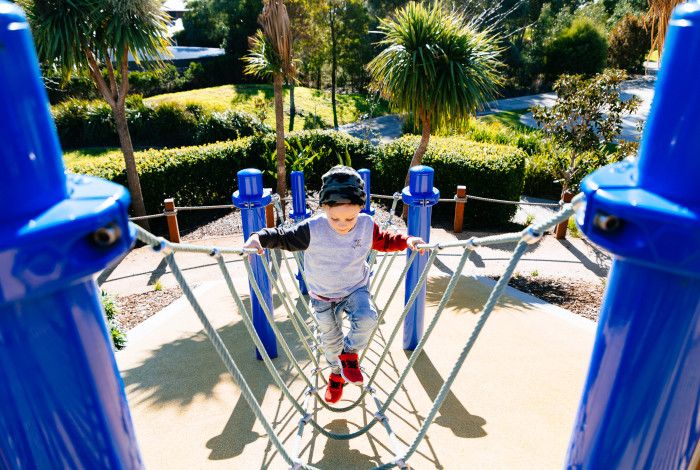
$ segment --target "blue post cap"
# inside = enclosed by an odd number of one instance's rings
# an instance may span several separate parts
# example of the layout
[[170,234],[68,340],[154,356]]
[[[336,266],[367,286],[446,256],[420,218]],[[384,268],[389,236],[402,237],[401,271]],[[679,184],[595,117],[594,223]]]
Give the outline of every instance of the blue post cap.
[[262,171],[251,168],[242,170],[237,173],[239,190],[234,192],[232,196],[232,201],[235,206],[239,208],[244,208],[263,207],[267,205],[271,202],[271,190],[263,188]]
[[362,168],[358,171],[364,183],[365,190],[366,196],[366,202],[364,207],[361,212],[372,216],[375,214],[375,210],[371,206],[371,173],[369,169]]
[[21,9],[12,3],[0,0],[0,99],[0,124],[4,141],[0,147],[0,199],[3,203],[3,209],[0,213],[0,224],[21,219],[29,219],[67,198],[66,180],[59,143],[51,116],[47,97],[38,66],[38,61],[27,21]]
[[311,210],[306,207],[305,180],[303,171],[292,171],[291,174],[292,200],[292,211],[290,215],[291,218],[296,221],[305,219],[311,216]]
[[409,171],[409,186],[404,188],[402,192],[402,199],[404,203],[411,205],[431,206],[436,204],[440,197],[440,193],[438,189],[433,187],[434,175],[434,170],[430,167],[422,165],[412,167]]

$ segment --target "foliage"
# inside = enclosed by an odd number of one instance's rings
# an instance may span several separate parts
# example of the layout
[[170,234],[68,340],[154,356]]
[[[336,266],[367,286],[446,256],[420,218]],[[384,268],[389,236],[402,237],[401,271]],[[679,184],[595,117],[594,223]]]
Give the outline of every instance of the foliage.
[[[232,111],[218,112],[210,112],[196,105],[183,106],[173,103],[163,103],[153,106],[145,104],[139,95],[129,97],[127,105],[127,121],[130,127],[133,140],[138,146],[176,146],[198,144],[233,139],[258,133],[268,133],[272,130],[253,117],[244,113]],[[81,147],[114,146],[118,145],[118,139],[109,106],[102,101],[70,100],[52,108],[52,112],[60,140],[64,149]]]
[[578,74],[591,75],[602,71],[605,65],[607,50],[607,42],[604,32],[592,21],[586,18],[578,18],[566,29],[545,47],[545,71],[552,79],[564,74]]
[[620,85],[627,75],[621,70],[608,70],[603,73],[587,79],[579,75],[563,76],[555,83],[554,88],[558,96],[555,105],[550,108],[538,106],[532,108],[533,116],[545,133],[552,144],[551,151],[554,171],[561,180],[565,190],[578,184],[581,178],[597,167],[623,158],[636,150],[633,145],[625,143],[615,144],[622,130],[622,120],[623,116],[634,112],[639,105],[639,99],[634,97],[624,102],[620,95]]
[[[648,0],[607,0],[614,6],[610,13],[608,24],[613,25],[617,24],[622,18],[628,15],[637,16],[645,16],[648,9]],[[647,46],[651,47],[651,41]]]
[[221,47],[228,33],[228,26],[226,13],[216,8],[214,0],[197,0],[186,3],[188,10],[185,12],[182,19],[184,30],[177,33],[174,38],[178,45],[183,46]]
[[[454,194],[457,185],[466,185],[469,194],[511,200],[519,200],[523,186],[526,155],[522,150],[509,146],[474,142],[460,136],[458,137],[434,137],[432,147],[426,152],[423,163],[433,168],[435,172],[435,185],[440,189],[443,196],[449,198]],[[373,190],[385,194],[391,194],[401,189],[402,183],[397,177],[407,171],[411,158],[419,142],[417,136],[406,136],[381,147],[373,161]],[[465,222],[471,226],[488,227],[495,227],[504,225],[515,214],[515,206],[494,204],[471,200],[465,207]],[[454,206],[450,204],[437,204],[432,212],[437,220],[451,218],[454,213]]]
[[627,15],[623,18],[615,25],[610,34],[609,41],[608,62],[611,67],[622,69],[630,73],[639,73],[643,72],[643,62],[649,50],[651,41],[651,37],[644,19],[640,16]]
[[114,297],[102,290],[100,298],[102,306],[106,319],[109,330],[112,343],[115,350],[122,350],[126,345],[127,340],[126,334],[122,326],[116,317],[118,313],[118,308],[116,305]]
[[249,40],[250,53],[243,58],[246,65],[244,69],[244,73],[266,79],[271,77],[276,73],[281,73],[282,69],[282,62],[278,55],[276,54],[270,41],[264,34],[262,30],[258,30]]
[[330,123],[325,122],[322,117],[314,113],[309,113],[304,116],[303,127],[304,130],[321,129],[325,129],[331,127]]

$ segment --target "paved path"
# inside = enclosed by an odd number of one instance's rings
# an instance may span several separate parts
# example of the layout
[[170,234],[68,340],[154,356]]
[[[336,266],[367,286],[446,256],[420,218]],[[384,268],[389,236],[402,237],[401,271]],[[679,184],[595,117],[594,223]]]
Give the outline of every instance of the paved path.
[[[623,100],[636,96],[642,101],[637,113],[623,118],[622,138],[626,140],[639,140],[638,124],[645,121],[648,116],[653,97],[656,75],[650,75],[646,77],[638,78],[625,82],[622,87]],[[387,115],[340,126],[339,130],[344,131],[353,136],[371,141],[375,145],[389,142],[396,139],[402,135],[402,119],[397,115]],[[556,93],[550,92],[536,95],[529,95],[492,101],[488,103],[483,111],[478,112],[477,117],[505,111],[515,111],[529,108],[536,105],[551,106],[556,102]],[[525,113],[520,120],[523,124],[532,127],[538,127],[531,113]]]
[[[656,78],[655,76],[648,76],[627,81],[621,86],[622,97],[625,101],[633,96],[638,97],[641,101],[640,105],[636,113],[623,118],[623,127],[621,135],[622,139],[630,141],[638,141],[641,135],[638,129],[639,124],[645,122],[649,114],[654,93],[654,89]],[[555,93],[546,93],[546,94],[526,96],[507,100],[499,100],[496,104],[496,109],[491,111],[512,110],[529,108],[535,105],[552,106],[556,99]],[[519,120],[524,124],[531,127],[538,127],[531,113],[526,113]]]
[[[594,339],[594,323],[513,291],[501,300],[466,361],[427,435],[409,462],[413,468],[548,469],[562,466]],[[180,299],[129,333],[129,346],[117,356],[145,466],[150,469],[287,468],[263,430],[213,350],[185,299]],[[463,275],[430,341],[386,415],[402,446],[412,441],[474,326],[490,288],[468,272]],[[290,450],[299,417],[272,382],[262,363],[254,359],[253,347],[221,279],[200,284],[196,292],[269,419]],[[369,468],[392,459],[388,437],[382,426],[375,426],[368,434],[349,441],[332,441],[306,428],[300,448],[302,460],[323,469],[348,469]],[[390,354],[377,380],[378,398],[383,399],[394,385],[409,356],[401,347],[401,334],[391,346],[386,342],[400,312],[401,296],[387,311],[387,321],[363,365],[371,372],[382,348],[389,347]],[[369,402],[347,413],[315,412],[312,417],[330,431],[348,433],[373,419],[374,406]],[[427,284],[427,322],[441,297],[458,257],[446,256]],[[303,384],[281,352],[274,361],[295,396],[303,398]],[[230,269],[239,292],[247,293],[247,281],[241,269]],[[295,335],[286,316],[280,310],[277,322],[285,335]],[[358,396],[357,387],[347,386],[342,404]],[[292,342],[295,356],[302,360],[304,352]],[[400,266],[394,265],[390,278],[398,278]],[[378,303],[383,306],[388,292],[381,292]]]

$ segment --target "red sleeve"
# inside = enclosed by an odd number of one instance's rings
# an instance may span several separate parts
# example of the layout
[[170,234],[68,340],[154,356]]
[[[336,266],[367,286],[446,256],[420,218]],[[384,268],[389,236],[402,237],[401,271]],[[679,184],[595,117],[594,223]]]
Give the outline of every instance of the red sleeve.
[[380,229],[376,222],[374,224],[372,249],[383,252],[401,251],[407,248],[407,241],[409,237],[406,235],[398,233],[393,233],[386,231]]

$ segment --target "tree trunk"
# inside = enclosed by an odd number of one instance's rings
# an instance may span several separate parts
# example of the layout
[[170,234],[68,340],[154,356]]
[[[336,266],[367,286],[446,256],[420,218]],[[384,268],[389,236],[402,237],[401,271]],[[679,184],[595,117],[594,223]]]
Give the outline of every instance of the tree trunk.
[[334,7],[331,6],[329,16],[331,39],[331,94],[333,117],[333,121],[334,129],[338,129],[337,109],[336,102],[336,86],[337,64],[337,50],[335,24],[335,12]]
[[284,114],[283,105],[283,77],[281,73],[274,74],[274,88],[275,114],[276,128],[276,144],[277,166],[277,192],[281,199],[284,208],[284,198],[286,195],[286,178],[285,155],[284,124],[283,118]]
[[[120,142],[120,146],[124,157],[127,179],[127,185],[131,195],[132,205],[135,216],[142,216],[146,215],[140,182],[135,162],[134,152],[126,118],[125,103],[129,88],[128,73],[128,48],[124,47],[121,53],[119,65],[121,82],[117,85],[116,75],[111,62],[107,59],[106,64],[109,80],[109,84],[105,82],[100,70],[100,65],[94,52],[87,48],[83,50],[88,62],[90,73],[95,81],[98,89],[112,110],[116,128]],[[138,222],[144,229],[149,229],[148,220],[143,220]],[[106,50],[102,55],[107,58]]]
[[[145,216],[146,212],[138,173],[136,165],[133,146],[127,122],[124,101],[120,100],[113,109],[115,123],[125,164],[128,188],[131,194],[132,204],[135,216]],[[138,224],[147,229],[149,225],[147,220],[139,221]]]
[[292,132],[294,129],[294,123],[296,111],[295,104],[295,94],[294,96],[295,88],[295,84],[293,80],[290,84],[290,113],[289,132]]
[[[419,116],[422,126],[422,133],[420,142],[412,158],[409,168],[409,170],[406,175],[404,186],[408,186],[410,178],[410,168],[421,164],[423,156],[426,153],[430,137],[431,127],[430,120],[425,112],[420,111]],[[407,218],[408,208],[405,204],[401,215],[404,220]]]

